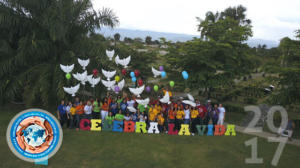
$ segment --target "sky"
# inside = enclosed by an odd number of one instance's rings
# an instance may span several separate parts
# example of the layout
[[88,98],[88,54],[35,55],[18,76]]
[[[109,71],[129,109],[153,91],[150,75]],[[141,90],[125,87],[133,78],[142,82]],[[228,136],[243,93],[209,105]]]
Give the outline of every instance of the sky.
[[278,41],[282,38],[287,36],[294,39],[295,34],[295,30],[300,29],[300,0],[92,0],[93,5],[96,10],[101,9],[104,7],[111,8],[119,18],[120,23],[119,28],[146,30],[175,33],[198,35],[197,28],[198,21],[197,23],[196,17],[205,18],[205,13],[209,11],[215,12],[218,11],[222,11],[230,6],[242,5],[247,8],[247,18],[251,19],[252,21],[253,38],[268,40]]

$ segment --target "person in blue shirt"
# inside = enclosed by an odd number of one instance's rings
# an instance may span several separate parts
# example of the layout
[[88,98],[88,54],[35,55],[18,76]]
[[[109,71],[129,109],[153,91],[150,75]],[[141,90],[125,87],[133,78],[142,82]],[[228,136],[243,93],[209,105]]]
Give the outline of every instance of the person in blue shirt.
[[111,99],[110,107],[110,111],[114,114],[112,115],[116,115],[118,112],[118,106],[117,101],[116,103],[114,99]]
[[57,116],[60,122],[62,128],[65,122],[66,124],[68,121],[68,114],[67,116],[66,106],[64,100],[62,100],[60,105],[58,106],[57,111]]
[[120,108],[123,114],[125,114],[127,109],[128,104],[127,103],[125,99],[123,99],[123,100],[120,104]]

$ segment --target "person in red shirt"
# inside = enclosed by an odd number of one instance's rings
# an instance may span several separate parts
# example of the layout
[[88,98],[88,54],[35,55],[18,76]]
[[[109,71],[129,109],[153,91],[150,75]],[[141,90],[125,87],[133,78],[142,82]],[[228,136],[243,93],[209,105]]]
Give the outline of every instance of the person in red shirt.
[[201,102],[197,100],[196,103],[196,108],[197,108],[199,113],[198,116],[198,124],[202,125],[205,118],[207,114],[207,110],[205,106],[199,103]]

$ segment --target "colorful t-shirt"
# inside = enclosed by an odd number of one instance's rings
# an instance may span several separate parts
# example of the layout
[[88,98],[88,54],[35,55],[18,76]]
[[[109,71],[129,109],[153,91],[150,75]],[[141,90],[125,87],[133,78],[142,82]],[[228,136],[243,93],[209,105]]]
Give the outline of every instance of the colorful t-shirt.
[[163,125],[164,124],[164,120],[165,120],[163,116],[159,115],[158,118],[158,123],[159,125]]
[[199,113],[197,109],[193,110],[191,112],[191,117],[192,119],[197,118],[198,114]]
[[79,114],[80,115],[84,113],[84,106],[82,105],[77,105],[76,108],[76,114]]
[[105,111],[108,111],[109,109],[108,103],[106,102],[105,101],[102,105],[101,109]]
[[107,121],[109,125],[112,125],[113,121],[115,117],[113,116],[106,116],[105,120]]
[[176,116],[177,119],[184,119],[182,118],[186,115],[185,114],[183,110],[178,110]]
[[120,121],[124,120],[124,115],[120,114],[116,114],[115,117],[115,119]]
[[96,112],[100,112],[100,107],[98,102],[96,101],[94,101],[93,106],[93,111]]
[[174,111],[171,109],[168,111],[168,118],[171,119],[175,119],[175,115],[176,115]]
[[76,113],[76,108],[75,107],[71,107],[70,109],[70,113],[71,115],[75,115]]

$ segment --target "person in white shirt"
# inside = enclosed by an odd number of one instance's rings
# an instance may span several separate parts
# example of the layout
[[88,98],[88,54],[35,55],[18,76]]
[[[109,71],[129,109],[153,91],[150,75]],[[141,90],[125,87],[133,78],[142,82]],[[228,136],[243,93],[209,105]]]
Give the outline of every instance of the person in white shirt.
[[184,124],[189,124],[190,120],[190,109],[189,105],[185,105],[184,114],[185,112],[184,120]]
[[92,119],[92,105],[90,101],[87,101],[87,103],[84,108],[84,113],[87,119]]
[[226,110],[225,109],[222,105],[223,104],[219,104],[218,111],[219,109],[219,116],[217,124],[219,125],[223,125],[224,123]]
[[129,114],[130,113],[126,113],[125,117],[124,115],[124,120],[127,121],[128,121],[132,120]]
[[128,101],[127,102],[128,106],[130,107],[134,107],[135,102],[136,101],[132,99]]

